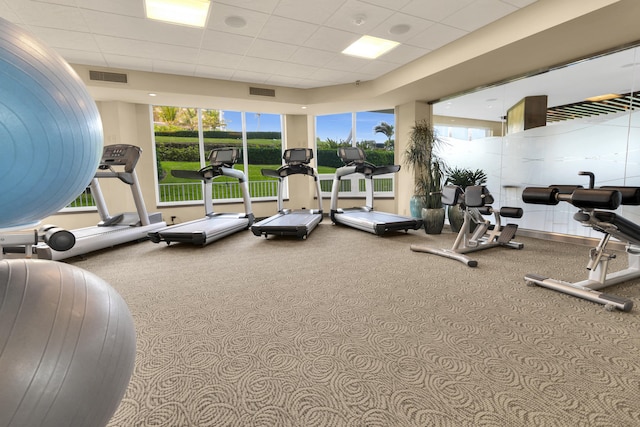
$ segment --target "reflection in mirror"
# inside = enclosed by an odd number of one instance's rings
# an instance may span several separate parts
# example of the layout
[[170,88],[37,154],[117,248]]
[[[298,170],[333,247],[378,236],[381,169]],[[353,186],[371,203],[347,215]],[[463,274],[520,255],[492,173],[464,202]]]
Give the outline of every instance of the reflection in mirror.
[[[521,197],[523,189],[528,186],[543,186],[563,184],[589,185],[588,178],[577,175],[581,170],[595,173],[595,186],[612,185],[640,186],[640,92],[639,83],[640,73],[639,49],[635,47],[571,64],[553,70],[438,102],[433,105],[434,122],[441,137],[448,141],[442,154],[449,166],[484,170],[488,176],[487,186],[497,200],[494,206],[519,206],[525,210],[525,215],[515,222],[524,229],[600,238],[599,234],[572,219],[577,209],[567,202],[554,206],[524,204]],[[524,130],[513,128],[510,133],[506,118],[508,111],[526,98],[546,96],[546,123]],[[640,207],[622,206],[617,211],[632,222],[640,223]],[[607,94],[604,99],[587,99]]]

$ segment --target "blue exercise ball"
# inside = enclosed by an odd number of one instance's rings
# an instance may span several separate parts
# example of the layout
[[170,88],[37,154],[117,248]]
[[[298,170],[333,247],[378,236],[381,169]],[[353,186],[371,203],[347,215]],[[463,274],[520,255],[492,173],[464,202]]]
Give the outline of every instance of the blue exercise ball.
[[53,261],[28,259],[0,260],[0,425],[7,427],[39,426],[44,427],[104,427],[116,411],[128,385],[134,367],[136,344],[134,322],[126,304],[120,295],[104,281],[95,275],[72,265]]
[[103,137],[102,125],[97,107],[80,78],[63,58],[26,31],[0,17],[0,139],[3,151],[0,161],[0,228],[17,228],[31,226],[62,209],[84,191],[94,175],[102,153]]

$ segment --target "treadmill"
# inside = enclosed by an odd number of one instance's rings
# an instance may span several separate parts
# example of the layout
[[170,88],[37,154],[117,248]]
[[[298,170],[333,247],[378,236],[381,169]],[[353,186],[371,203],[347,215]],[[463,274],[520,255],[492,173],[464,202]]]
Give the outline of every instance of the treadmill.
[[[173,242],[188,243],[195,245],[204,246],[233,233],[248,229],[254,221],[254,217],[251,211],[251,204],[247,180],[245,175],[242,171],[233,169],[233,165],[237,162],[240,152],[238,148],[224,148],[212,150],[209,157],[209,165],[197,171],[177,170],[172,170],[171,174],[176,177],[191,179],[201,179],[204,183],[204,195],[205,217],[191,221],[162,228],[148,233],[150,240],[155,243],[165,242],[169,244]],[[212,182],[215,178],[223,176],[237,178],[242,194],[246,213],[215,213],[213,209]]]
[[[76,244],[70,244],[70,248],[63,250],[59,246],[41,243],[35,246],[35,251],[39,259],[60,260],[129,242],[147,240],[147,232],[166,226],[160,212],[148,215],[135,169],[143,149],[136,146],[125,144],[104,146],[102,156],[96,173],[90,185],[91,192],[101,221],[95,226],[70,230]],[[136,208],[136,212],[121,213],[113,216],[109,214],[103,194],[99,184],[99,179],[113,179],[114,177],[130,187]]]
[[[277,202],[278,213],[255,224],[250,228],[254,235],[268,237],[268,235],[295,236],[304,240],[308,235],[322,220],[323,215],[320,182],[316,172],[309,164],[313,157],[313,150],[306,148],[295,148],[285,150],[283,157],[285,164],[277,170],[267,169],[262,169],[261,173],[268,177],[274,177],[278,179]],[[318,204],[318,209],[311,209],[291,210],[283,208],[283,179],[295,174],[306,175],[314,179]]]
[[[364,151],[358,147],[340,147],[337,154],[346,165],[337,169],[334,178],[332,188],[330,217],[333,223],[344,225],[379,235],[383,235],[389,231],[414,230],[420,229],[423,223],[422,219],[418,219],[394,214],[375,211],[373,207],[373,195],[374,191],[373,176],[392,173],[397,173],[400,169],[399,165],[376,166],[366,161]],[[364,175],[365,179],[366,202],[365,206],[345,209],[338,208],[338,200],[341,178],[355,173]]]

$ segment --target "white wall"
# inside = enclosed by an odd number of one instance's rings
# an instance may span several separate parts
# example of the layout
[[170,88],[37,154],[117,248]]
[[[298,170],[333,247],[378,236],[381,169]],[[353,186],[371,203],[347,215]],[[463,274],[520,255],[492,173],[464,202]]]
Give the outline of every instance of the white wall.
[[[483,169],[488,175],[487,186],[496,200],[494,207],[509,206],[522,207],[526,214],[520,219],[509,218],[509,222],[517,223],[521,228],[556,233],[599,238],[601,234],[573,220],[573,215],[578,209],[565,201],[553,206],[526,204],[522,201],[522,192],[527,186],[580,185],[587,188],[589,184],[589,177],[577,175],[581,170],[595,173],[595,186],[611,185],[626,186],[640,186],[640,112],[602,116],[588,119],[573,120],[500,137],[469,141],[447,139],[448,144],[442,153],[449,166],[474,169]],[[640,206],[622,206],[615,212],[640,225]]]

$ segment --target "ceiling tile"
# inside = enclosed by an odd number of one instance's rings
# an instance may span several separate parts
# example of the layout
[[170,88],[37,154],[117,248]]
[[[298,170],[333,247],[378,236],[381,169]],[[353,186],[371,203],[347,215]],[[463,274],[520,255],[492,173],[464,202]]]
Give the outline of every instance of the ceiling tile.
[[193,47],[199,43],[202,37],[204,30],[199,28],[178,26],[142,18],[123,16],[110,13],[90,11],[85,11],[84,14],[86,21],[93,33],[101,35],[132,39],[189,47]]
[[274,15],[317,24],[322,24],[343,4],[344,0],[301,1],[299,0],[281,0],[273,12]]
[[[410,39],[434,24],[434,22],[424,19],[402,13],[395,13],[376,27],[369,35],[392,40],[402,43]],[[406,25],[409,27],[406,33],[400,34],[394,34],[391,29],[399,25]]]
[[336,55],[332,60],[327,63],[325,67],[332,70],[351,71],[357,71],[365,65],[373,60],[361,58],[356,57],[347,55]]
[[290,62],[295,62],[300,64],[319,67],[323,67],[337,55],[337,53],[327,51],[304,47],[299,47],[291,56],[289,59]]
[[232,80],[242,82],[261,83],[265,83],[268,78],[268,74],[263,73],[259,72],[249,71],[235,71],[232,77]]
[[435,24],[408,41],[406,43],[413,46],[430,50],[434,50],[447,44],[467,34],[467,32],[463,30],[445,25],[439,24]]
[[[124,16],[129,16],[141,18],[145,18],[145,9],[143,0],[111,0],[107,1],[103,0],[77,0],[77,6],[82,9],[87,9],[89,10],[107,12],[117,14]],[[73,3],[73,0],[69,0],[70,3]]]
[[527,6],[536,2],[538,0],[503,0],[503,2],[510,4],[519,8],[522,8]]
[[[104,56],[107,63],[109,67],[125,69],[133,69],[143,71],[152,72],[152,59],[148,58],[133,57],[124,55],[116,54],[105,54]],[[132,67],[128,64],[132,64],[135,66]]]
[[[69,61],[79,64],[107,66],[123,69],[170,72],[182,75],[195,75],[247,81],[254,77],[257,81],[295,87],[315,87],[372,78],[409,62],[468,33],[468,28],[476,28],[532,3],[533,0],[252,0],[212,0],[207,30],[145,19],[143,0],[0,0],[0,15],[32,32],[58,50]],[[364,33],[397,41],[402,44],[375,61],[343,56],[341,51]],[[248,23],[240,28],[228,25],[224,20],[233,16],[243,17]],[[389,29],[398,25],[407,25],[407,32],[392,34]],[[362,22],[356,26],[356,17],[361,15]]]
[[245,71],[256,72],[266,74],[273,73],[283,65],[282,61],[278,61],[260,58],[245,57],[238,66],[237,69],[241,71]]
[[445,1],[439,0],[412,0],[400,10],[404,13],[432,21],[439,22],[474,2],[474,0],[449,0]]
[[353,33],[324,27],[320,27],[304,44],[305,46],[318,49],[325,50],[331,52],[341,52],[360,37],[358,36],[360,35]]
[[312,79],[337,83],[345,83],[354,82],[360,79],[360,74],[356,73],[347,72],[327,69],[323,68],[315,71],[310,77]]
[[197,56],[198,50],[194,48],[183,47],[145,41],[126,39],[108,36],[99,36],[94,36],[103,53],[118,54],[127,56],[152,59],[161,58],[178,62],[192,63]]
[[15,1],[11,3],[10,9],[19,16],[20,21],[31,26],[38,26],[84,32],[88,32],[89,28],[86,24],[79,9],[74,7],[29,1]]
[[291,63],[286,62],[281,64],[281,66],[277,68],[276,73],[279,75],[286,77],[292,77],[305,78],[309,76],[318,69],[316,67],[303,65]]
[[516,6],[506,4],[499,0],[477,0],[469,5],[442,20],[442,23],[460,29],[470,32],[482,27],[517,10]]
[[232,53],[242,55],[249,49],[254,39],[253,37],[245,36],[210,30],[206,30],[202,41],[201,48],[209,50],[214,50],[227,53]]
[[204,65],[196,65],[196,68],[194,74],[197,77],[213,78],[214,79],[228,80],[232,78],[234,70],[221,67],[216,67]]
[[401,44],[387,53],[380,57],[381,62],[387,62],[395,64],[397,68],[397,66],[403,65],[429,53],[430,50],[409,45],[405,44]]
[[201,49],[195,61],[196,65],[201,65],[209,67],[221,66],[227,68],[235,68],[239,65],[242,60],[244,56],[238,55],[222,52],[216,51],[212,51]]
[[182,75],[193,76],[195,72],[196,65],[190,63],[186,64],[182,62],[177,62],[165,61],[157,59],[154,59],[152,65],[152,71],[160,73]]
[[412,0],[362,0],[363,2],[378,6],[387,8],[391,10],[399,10],[407,4]]
[[[259,32],[269,17],[269,15],[264,13],[243,9],[225,4],[221,4],[216,6],[215,10],[211,9],[207,27],[208,29],[221,31],[241,35],[255,37]],[[226,24],[225,20],[230,17],[241,17],[246,21],[246,25],[242,27],[234,27]]]
[[318,25],[281,17],[277,16],[271,16],[264,25],[261,30],[259,37],[269,40],[289,43],[293,41],[298,43],[302,43],[308,39],[319,27]]
[[352,32],[359,34],[368,34],[371,30],[379,25],[391,16],[394,12],[391,10],[369,4],[356,0],[347,0],[332,16],[325,21],[324,26]]
[[90,65],[94,66],[109,67],[110,65],[102,54],[98,52],[88,52],[84,50],[80,50],[65,48],[56,48],[56,51],[61,55],[70,63]]
[[218,8],[218,5],[229,5],[249,10],[254,10],[269,14],[272,13],[279,1],[280,0],[258,0],[260,1],[252,0],[217,0],[210,2],[212,3],[211,10],[215,12]]
[[247,50],[246,55],[253,57],[277,60],[287,60],[298,48],[294,45],[266,40],[259,40],[254,40],[254,41],[250,48]]

